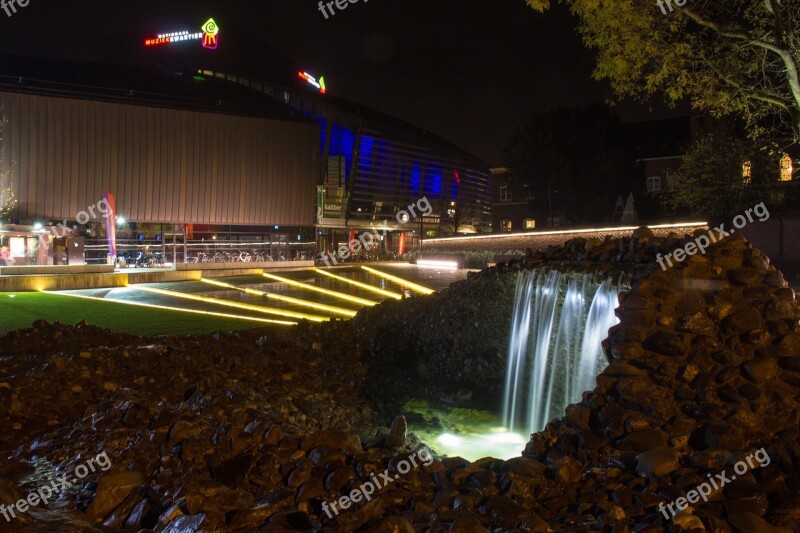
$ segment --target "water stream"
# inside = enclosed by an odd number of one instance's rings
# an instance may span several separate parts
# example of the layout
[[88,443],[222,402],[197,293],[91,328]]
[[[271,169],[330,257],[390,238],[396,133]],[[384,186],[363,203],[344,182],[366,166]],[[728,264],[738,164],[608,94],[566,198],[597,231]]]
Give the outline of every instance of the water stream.
[[503,403],[503,424],[509,432],[534,433],[543,430],[548,422],[563,415],[567,405],[580,401],[583,392],[594,388],[596,378],[607,364],[600,342],[607,336],[609,328],[619,321],[613,312],[617,305],[618,290],[610,280],[597,284],[589,274],[566,274],[555,271],[533,270],[519,273],[510,339]]

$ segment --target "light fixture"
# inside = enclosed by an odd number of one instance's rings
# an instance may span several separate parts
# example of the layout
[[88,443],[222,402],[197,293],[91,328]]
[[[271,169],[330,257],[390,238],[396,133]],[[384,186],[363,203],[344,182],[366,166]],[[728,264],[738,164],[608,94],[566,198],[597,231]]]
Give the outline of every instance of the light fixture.
[[208,284],[240,291],[249,294],[295,305],[314,309],[351,318],[357,314],[356,311],[309,301],[248,288],[243,288],[230,284],[204,278],[201,278],[200,281]]
[[404,286],[416,292],[427,295],[435,293],[436,291],[427,287],[414,283],[404,279],[366,266],[361,266],[362,269],[375,275],[393,282],[399,285]]
[[122,225],[126,224],[126,219],[122,216],[118,216],[116,220],[116,221],[118,225]]
[[421,259],[417,261],[417,266],[423,268],[438,268],[455,270],[458,269],[458,263],[448,261],[428,260]]
[[203,302],[217,305],[249,310],[261,313],[297,319],[305,319],[314,322],[324,322],[329,320],[329,317],[325,317],[289,311],[284,310],[228,301],[224,300],[157,288],[138,286],[131,286],[130,288],[146,292],[177,298]]
[[353,296],[343,293],[326,289],[303,283],[271,274],[263,273],[261,276],[299,288],[328,295],[337,298],[353,302],[363,306],[375,306],[378,302]]
[[398,300],[402,300],[402,295],[397,293],[378,288],[373,286],[330,273],[330,272],[316,268],[313,268],[314,271],[320,274],[357,287],[391,298]]
[[38,223],[38,222],[34,224],[34,229],[37,231],[42,229],[43,227],[42,223]]
[[214,312],[197,310],[150,304],[124,300],[110,300],[75,294],[62,292],[52,292],[40,289],[40,292],[60,296],[112,303],[136,306],[147,308],[208,316],[262,323],[278,325],[297,325],[297,322],[284,321],[236,315]]

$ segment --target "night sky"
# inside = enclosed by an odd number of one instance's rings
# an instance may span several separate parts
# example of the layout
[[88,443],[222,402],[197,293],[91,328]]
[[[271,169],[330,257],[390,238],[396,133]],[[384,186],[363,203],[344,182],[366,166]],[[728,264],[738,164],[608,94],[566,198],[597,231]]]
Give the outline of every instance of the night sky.
[[[149,1],[93,0],[34,0],[9,18],[0,10],[0,50],[7,53],[129,64],[158,62],[158,57],[138,44],[148,35],[196,26],[212,15],[221,26],[220,39],[231,39],[234,31],[264,42],[309,72],[325,76],[331,94],[383,111],[433,132],[496,165],[501,164],[501,146],[527,111],[606,100],[610,95],[606,85],[592,80],[593,52],[584,49],[575,29],[576,21],[560,6],[545,14],[536,13],[519,0],[361,0],[326,20],[314,0],[234,0],[219,3],[200,0]],[[617,108],[626,122],[653,119],[676,114],[657,104],[653,110],[637,104],[624,103]],[[254,48],[223,57],[229,74],[246,64],[261,66],[266,56]]]

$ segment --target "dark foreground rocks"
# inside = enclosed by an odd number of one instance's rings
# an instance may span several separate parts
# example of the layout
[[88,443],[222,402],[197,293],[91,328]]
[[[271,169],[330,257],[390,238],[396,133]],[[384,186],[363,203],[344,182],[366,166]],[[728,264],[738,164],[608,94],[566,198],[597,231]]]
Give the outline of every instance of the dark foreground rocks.
[[[346,323],[180,339],[143,339],[112,334],[89,327],[38,326],[0,339],[0,503],[13,503],[41,484],[49,469],[67,473],[104,451],[113,467],[89,474],[49,504],[31,509],[8,524],[0,516],[0,531],[481,531],[742,532],[800,531],[800,313],[795,295],[764,255],[735,237],[663,273],[655,257],[689,241],[680,237],[657,238],[641,229],[629,239],[577,240],[489,270],[434,297],[379,306]],[[480,319],[480,300],[490,297],[489,287],[509,287],[521,268],[578,269],[625,279],[618,314],[620,321],[603,344],[611,364],[598,379],[598,387],[532,439],[520,457],[511,460],[439,458],[405,469],[404,461],[427,450],[406,433],[402,419],[378,433],[374,405],[382,403],[371,376],[433,388],[440,372],[454,386],[475,389],[482,380],[495,380],[504,352],[497,339],[507,333],[488,331],[480,342],[457,344],[459,331],[474,327],[461,318]],[[398,339],[410,352],[408,365],[394,352],[382,357],[393,323],[418,323],[431,311],[423,340]],[[469,377],[458,377],[459,353],[469,358]],[[376,480],[384,486],[366,498],[358,490]],[[702,499],[690,496],[713,479],[715,484]],[[355,502],[332,511],[330,505],[346,496]],[[430,350],[431,364],[417,363]]]

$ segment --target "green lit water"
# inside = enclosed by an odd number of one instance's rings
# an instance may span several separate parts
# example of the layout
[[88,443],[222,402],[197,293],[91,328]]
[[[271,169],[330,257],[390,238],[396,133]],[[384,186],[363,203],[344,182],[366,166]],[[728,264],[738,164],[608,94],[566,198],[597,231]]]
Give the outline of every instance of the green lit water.
[[413,400],[406,403],[404,407],[408,424],[408,431],[416,435],[438,454],[454,457],[458,456],[471,461],[487,457],[506,459],[520,456],[527,442],[527,436],[509,432],[502,424],[500,417],[492,412],[466,408],[434,406],[424,400]]

